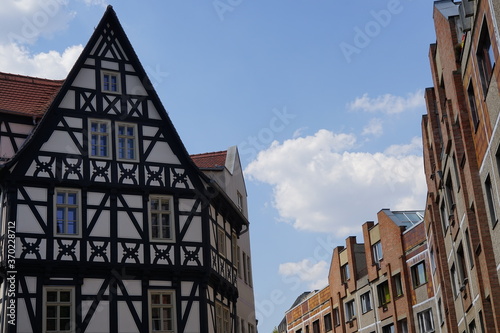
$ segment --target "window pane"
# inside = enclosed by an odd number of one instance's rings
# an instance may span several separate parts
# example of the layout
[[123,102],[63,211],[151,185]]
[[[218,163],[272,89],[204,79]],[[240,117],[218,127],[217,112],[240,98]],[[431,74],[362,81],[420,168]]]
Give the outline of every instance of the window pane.
[[66,200],[66,196],[65,193],[57,193],[57,204],[64,204]]
[[77,204],[77,194],[75,193],[68,193],[68,204],[75,205]]
[[47,318],[55,318],[57,314],[57,307],[55,306],[47,306],[46,310],[47,314]]
[[48,331],[53,331],[57,330],[57,319],[51,319],[47,318],[46,323],[46,327]]
[[61,291],[60,294],[60,301],[63,302],[70,302],[71,300],[71,292],[69,291]]

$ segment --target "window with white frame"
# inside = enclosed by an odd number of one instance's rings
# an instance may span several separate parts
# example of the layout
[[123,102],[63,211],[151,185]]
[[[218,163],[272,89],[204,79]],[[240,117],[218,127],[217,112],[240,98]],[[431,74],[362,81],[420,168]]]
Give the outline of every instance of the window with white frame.
[[398,323],[399,332],[402,333],[408,333],[408,330],[407,319],[401,319],[403,320],[399,320]]
[[428,309],[417,314],[419,328],[421,333],[427,333],[434,332],[434,325],[433,320],[432,309]]
[[74,293],[72,287],[46,287],[44,290],[44,298],[45,302],[44,309],[44,321],[45,331],[52,333],[74,332],[73,322],[74,324]]
[[243,209],[243,197],[241,193],[239,192],[237,192],[237,205],[241,212]]
[[237,268],[238,276],[241,280],[242,276],[242,272],[241,263],[242,263],[241,258],[241,250],[239,246],[237,246]]
[[354,299],[345,303],[345,315],[346,321],[352,321],[356,315]]
[[411,267],[411,272],[413,280],[413,284],[414,288],[416,288],[426,283],[427,281],[425,265],[425,261],[422,261],[417,264]]
[[487,93],[490,82],[492,76],[493,68],[495,64],[495,58],[493,48],[491,41],[487,21],[485,17],[482,25],[480,38],[477,47],[477,61],[479,69],[481,81],[483,89],[484,95]]
[[104,71],[102,73],[102,91],[104,92],[119,93],[120,91],[120,86],[119,73],[116,72]]
[[174,231],[172,217],[172,198],[168,196],[150,196],[150,207],[151,239],[153,240],[168,241],[174,239]]
[[230,333],[230,316],[229,307],[220,302],[216,301],[216,332],[219,333]]
[[91,157],[106,158],[110,158],[110,149],[111,145],[110,134],[110,122],[106,120],[89,119],[89,136],[90,140],[89,145],[89,152]]
[[360,299],[362,311],[363,314],[367,312],[372,310],[371,300],[370,296],[370,292],[368,291],[367,293],[361,294]]
[[80,223],[80,211],[79,192],[78,190],[64,189],[56,189],[55,193],[56,199],[55,205],[56,215],[55,231],[56,235],[61,235],[74,236],[79,235]]
[[137,148],[136,150],[137,142],[137,128],[135,124],[125,123],[116,123],[116,136],[117,154],[117,158],[121,160],[129,160],[133,161],[137,160]]
[[152,332],[171,333],[175,332],[175,296],[174,291],[168,290],[150,290],[150,326]]
[[219,226],[218,231],[218,240],[217,238],[218,246],[218,250],[219,254],[225,257],[226,257],[226,235],[225,231],[221,228]]
[[349,264],[347,263],[341,266],[341,275],[342,283],[348,283],[346,282],[350,279],[350,275]]
[[248,283],[248,275],[247,258],[246,254],[243,250],[242,252],[243,262],[243,275],[244,281],[247,285]]
[[340,326],[341,322],[340,321],[340,313],[338,308],[334,308],[333,311],[333,322],[335,327]]
[[394,328],[394,324],[388,324],[390,325],[383,326],[382,329],[382,333],[393,333],[395,332]]
[[248,284],[251,288],[253,285],[252,276],[251,261],[250,256],[247,255],[247,260],[246,262],[248,267],[247,268],[247,272],[248,276],[247,281],[248,279]]
[[491,226],[494,228],[498,221],[498,218],[494,203],[496,199],[495,200],[495,196],[491,180],[489,175],[488,175],[485,182],[485,187],[486,191],[485,191],[487,199],[488,208]]
[[383,258],[382,246],[380,241],[379,241],[372,245],[373,261],[376,266],[380,268],[380,263]]

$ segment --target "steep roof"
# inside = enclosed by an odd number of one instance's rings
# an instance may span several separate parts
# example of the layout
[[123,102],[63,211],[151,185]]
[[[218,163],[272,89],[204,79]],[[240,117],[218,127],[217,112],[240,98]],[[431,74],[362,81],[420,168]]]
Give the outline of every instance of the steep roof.
[[14,113],[32,117],[41,118],[47,110],[63,84],[64,80],[52,80],[13,74],[3,73],[0,72],[0,102],[0,113]]
[[220,170],[224,169],[226,163],[227,151],[219,151],[217,152],[212,152],[199,154],[191,155],[191,157],[196,166],[201,169]]

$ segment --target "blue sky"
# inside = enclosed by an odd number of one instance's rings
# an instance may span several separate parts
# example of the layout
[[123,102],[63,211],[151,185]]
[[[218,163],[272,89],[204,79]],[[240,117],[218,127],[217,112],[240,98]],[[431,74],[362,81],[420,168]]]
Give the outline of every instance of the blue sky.
[[400,0],[379,1],[285,0],[167,0],[134,1],[130,0],[5,0],[0,7],[0,71],[52,78],[64,78],[104,12],[106,4],[112,4],[127,34],[190,154],[223,150],[238,144],[245,173],[249,197],[254,285],[260,332],[270,332],[279,322],[296,297],[304,291],[325,286],[332,247],[345,244],[347,235],[359,235],[364,222],[375,219],[379,209],[424,209],[425,191],[421,155],[421,116],[426,112],[423,97],[423,90],[432,84],[428,60],[428,46],[435,41],[432,19],[432,1]]

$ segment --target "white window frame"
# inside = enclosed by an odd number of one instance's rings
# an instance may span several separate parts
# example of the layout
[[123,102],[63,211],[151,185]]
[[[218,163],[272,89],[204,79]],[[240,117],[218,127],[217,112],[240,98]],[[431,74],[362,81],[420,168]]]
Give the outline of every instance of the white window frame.
[[[52,333],[69,333],[74,332],[75,327],[75,298],[74,287],[68,286],[43,286],[43,332]],[[60,315],[60,307],[66,305],[70,305],[70,316],[69,320],[70,326],[69,330],[62,330],[57,327],[58,329],[49,331],[47,327],[47,306],[52,305],[57,307],[57,312],[56,317],[57,325],[59,325]],[[70,302],[63,302],[59,300],[60,292],[70,292]],[[58,297],[58,301],[52,302],[48,302],[47,296],[48,292],[57,292]]]
[[[165,195],[150,195],[149,200],[148,206],[149,224],[150,240],[153,242],[175,242],[175,229],[174,216],[173,197]],[[169,215],[170,233],[170,238],[158,237],[153,237],[153,214],[161,214],[159,215],[167,214]],[[161,210],[161,201],[169,201],[169,210]],[[153,210],[152,203],[154,199],[159,200],[158,210]],[[161,224],[161,215],[159,221]]]
[[248,276],[247,281],[248,279],[248,285],[251,287],[253,287],[252,274],[251,259],[249,255],[247,255],[247,259],[246,262],[247,266],[247,270],[246,271]]
[[378,241],[372,245],[373,259],[375,265],[379,268],[380,268],[380,263],[383,259],[383,254],[381,241]]
[[[120,94],[121,92],[121,86],[120,73],[118,72],[117,72],[105,70],[101,71],[101,88],[102,92],[116,94]],[[113,90],[112,87],[111,81],[107,84],[109,85],[108,89],[106,89],[105,84],[105,76],[109,76],[109,78],[115,77],[116,79],[116,90]]]
[[224,229],[222,227],[218,226],[217,229],[217,243],[218,251],[220,255],[226,258],[227,256],[227,251],[226,244],[227,240],[226,237],[226,233]]
[[371,296],[369,291],[366,292],[360,295],[360,300],[362,312],[362,314],[364,314],[372,310],[373,308],[371,302]]
[[[117,122],[115,125],[116,149],[116,156],[117,160],[124,161],[130,161],[134,162],[138,161],[138,143],[137,136],[138,138],[137,128],[137,124],[131,123],[121,122]],[[120,154],[120,144],[121,140],[125,140],[125,147],[123,148],[125,151],[125,156],[130,149],[126,146],[130,139],[133,143],[133,149],[132,147],[133,154],[133,158],[125,157],[121,157]],[[119,127],[133,128],[133,135],[131,136],[127,134],[119,134]]]
[[[411,272],[413,283],[413,285],[414,289],[415,289],[427,283],[428,281],[425,259],[416,264],[411,267]],[[424,278],[423,282],[421,279],[420,272],[420,267],[424,268],[423,269]]]
[[[112,142],[111,125],[111,121],[104,119],[97,119],[93,118],[88,120],[88,149],[89,157],[94,159],[98,158],[99,159],[108,159],[108,160],[112,158]],[[103,136],[107,138],[107,142],[106,155],[102,157],[99,153],[101,145],[100,144],[100,140]],[[106,132],[92,131],[92,123],[102,124],[106,124]],[[92,153],[93,144],[92,143],[92,139],[94,135],[98,136],[99,143],[97,145],[96,154]]]
[[[81,233],[81,223],[82,225],[81,212],[82,208],[81,201],[81,191],[77,189],[69,188],[56,188],[54,192],[54,230],[54,236],[59,237],[80,237]],[[75,220],[76,228],[75,226],[76,232],[74,233],[60,233],[58,230],[58,208],[64,208],[64,222],[66,229],[68,224],[67,214],[68,208],[76,208],[76,222]],[[71,204],[67,203],[67,194],[76,194],[76,204]],[[58,193],[65,193],[65,203],[59,204],[58,201]]]
[[429,333],[434,332],[434,320],[431,307],[428,309],[418,313],[417,314],[419,329],[421,333]]
[[355,301],[353,300],[351,300],[345,303],[345,314],[346,322],[352,321],[356,316],[356,312]]
[[231,332],[230,327],[231,320],[230,319],[230,314],[229,307],[221,302],[220,301],[216,301],[215,307],[217,308],[215,309],[216,315],[216,332],[219,333],[229,333]]
[[[176,302],[175,291],[168,289],[152,289],[148,291],[148,300],[149,322],[150,332],[167,333],[176,333]],[[153,308],[171,308],[172,310],[171,314],[172,326],[171,330],[164,329],[158,330],[153,330]],[[159,294],[160,296],[165,295],[169,295],[171,299],[171,304],[152,304],[153,296]],[[163,317],[159,320],[163,323]]]

